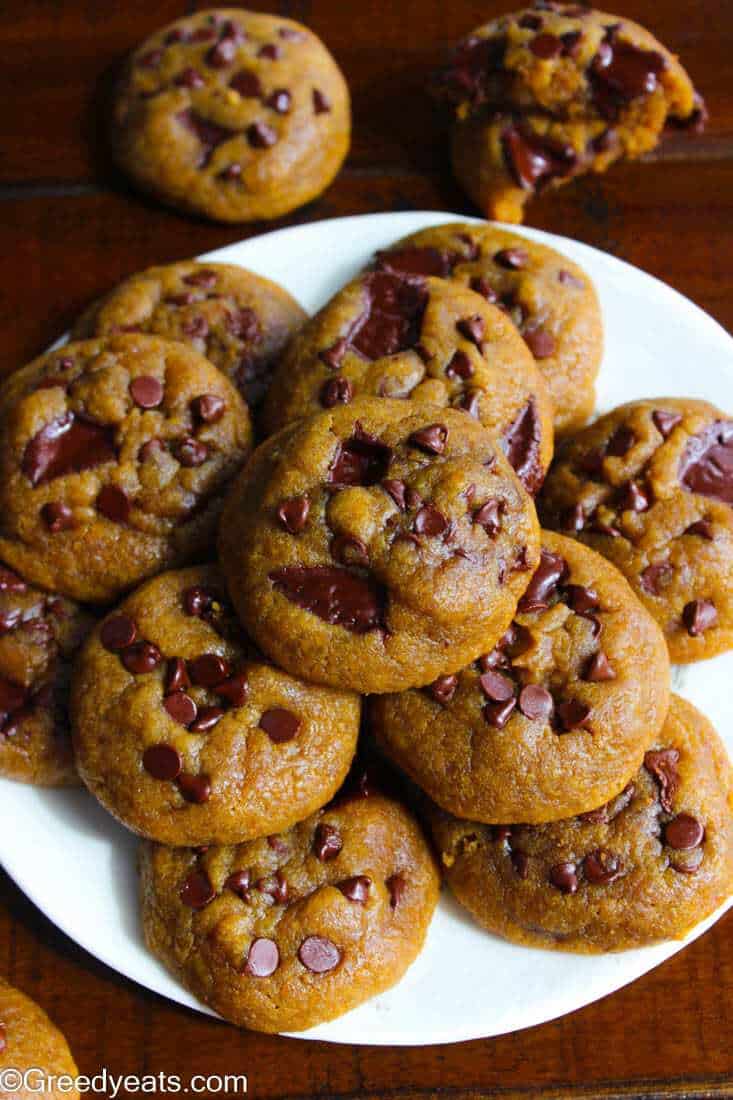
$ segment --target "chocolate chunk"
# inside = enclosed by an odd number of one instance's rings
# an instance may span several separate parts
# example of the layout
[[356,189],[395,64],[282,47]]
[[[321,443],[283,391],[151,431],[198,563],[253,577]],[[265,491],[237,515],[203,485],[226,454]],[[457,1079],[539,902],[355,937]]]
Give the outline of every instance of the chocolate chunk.
[[285,708],[270,708],[262,714],[258,724],[260,728],[264,730],[273,742],[277,744],[288,742],[296,736],[301,726],[301,719]]
[[237,895],[242,901],[250,901],[250,895],[249,890],[251,882],[251,874],[248,868],[232,872],[227,878],[225,882],[224,887]]
[[183,691],[177,691],[166,696],[163,700],[163,706],[171,718],[182,725],[187,726],[194,721],[198,713],[198,709],[193,699]]
[[516,706],[516,698],[513,697],[502,703],[490,702],[484,705],[482,712],[485,721],[491,726],[498,729],[503,729],[508,722]]
[[666,845],[676,850],[684,851],[697,847],[703,842],[705,834],[704,827],[694,816],[686,813],[681,813],[666,824],[664,831],[664,840]]
[[448,521],[444,515],[436,508],[430,504],[426,504],[418,511],[414,521],[413,527],[414,531],[418,534],[434,537],[444,533],[448,527]]
[[187,662],[188,673],[192,683],[205,687],[214,687],[219,684],[229,676],[230,670],[229,661],[215,653],[206,653]]
[[137,636],[137,629],[135,623],[128,616],[120,614],[105,620],[100,629],[100,641],[105,648],[113,652],[122,650],[134,643]]
[[216,685],[216,693],[234,707],[243,705],[248,696],[248,684],[245,672],[242,671],[231,676],[224,681]]
[[514,683],[507,677],[492,669],[488,669],[479,677],[479,685],[483,693],[490,701],[502,703],[514,698],[515,690]]
[[572,895],[576,893],[578,888],[577,868],[574,862],[563,862],[555,865],[550,869],[549,876],[550,883],[563,893]]
[[350,342],[359,353],[368,359],[374,360],[414,348],[418,342],[424,314],[428,299],[428,292],[423,280],[400,276],[390,272],[376,272],[364,277],[364,289],[366,300],[366,309],[352,333]]
[[358,875],[342,880],[335,885],[347,899],[358,904],[365,905],[368,899],[369,893],[371,886],[371,880],[368,876]]
[[244,968],[245,973],[252,977],[261,978],[270,976],[277,970],[280,959],[277,944],[272,939],[261,937],[254,940],[250,945]]
[[710,600],[701,599],[691,601],[683,607],[682,620],[690,637],[698,637],[716,625],[718,621],[718,611]]
[[564,587],[564,599],[568,606],[576,613],[584,616],[599,609],[600,604],[597,595],[594,590],[588,587],[579,585],[571,584]]
[[646,511],[649,507],[649,496],[635,480],[630,480],[620,491],[617,504],[620,511],[629,510],[638,513]]
[[444,453],[448,434],[447,426],[435,423],[412,433],[408,440],[410,444],[430,454],[440,455]]
[[543,482],[544,474],[540,461],[540,424],[535,400],[532,396],[504,432],[501,441],[503,450],[510,464],[530,494],[537,492]]
[[34,487],[59,477],[93,468],[108,462],[116,461],[117,454],[114,442],[114,428],[80,419],[70,411],[43,426],[27,444],[21,462],[21,470]]
[[206,167],[217,147],[234,136],[236,131],[216,124],[205,118],[192,108],[187,108],[180,112],[176,116],[177,121],[197,138],[201,146],[197,164],[198,169]]
[[519,270],[525,267],[529,261],[529,255],[525,248],[519,247],[513,247],[499,250],[494,254],[493,259],[495,263],[504,268],[510,270]]
[[246,131],[247,140],[253,148],[268,148],[273,146],[277,141],[277,133],[273,128],[263,121],[256,121],[249,126]]
[[589,682],[605,682],[615,680],[616,674],[605,653],[599,651],[589,659],[584,671],[583,678]]
[[648,595],[658,596],[665,587],[671,582],[674,572],[672,565],[668,562],[660,562],[651,564],[644,569],[640,575],[640,586]]
[[589,70],[595,104],[604,117],[612,119],[616,117],[619,108],[633,100],[652,93],[658,85],[658,78],[667,66],[665,58],[656,51],[643,50],[626,41],[621,40],[615,35],[609,40],[608,34],[591,63]]
[[210,799],[211,793],[211,783],[209,777],[205,775],[198,775],[182,772],[177,781],[181,794],[186,801],[193,804],[205,804]]
[[501,136],[502,147],[508,170],[520,188],[529,191],[538,190],[549,183],[555,178],[563,178],[572,174],[577,164],[577,156],[572,146],[533,133],[527,128],[511,124],[504,129]]
[[436,702],[446,705],[453,699],[458,686],[458,677],[455,675],[444,675],[439,677],[431,684],[426,687],[426,691]]
[[324,93],[318,89],[313,89],[312,96],[313,106],[315,114],[328,113],[331,111],[331,103]]
[[97,511],[113,522],[123,524],[129,520],[132,505],[127,493],[117,486],[110,485],[102,487],[95,501]]
[[298,950],[298,957],[303,965],[311,972],[317,974],[328,973],[337,967],[341,960],[341,951],[329,938],[313,935],[306,938],[301,944]]
[[675,427],[680,424],[683,418],[681,414],[663,410],[655,410],[652,414],[652,418],[653,422],[664,439],[667,439]]
[[41,516],[46,526],[51,533],[55,534],[73,527],[74,523],[73,513],[70,507],[61,502],[47,502],[41,509]]
[[559,555],[546,550],[542,548],[538,566],[527,588],[518,605],[518,609],[522,614],[547,609],[552,599],[558,592],[558,587],[561,582],[568,574],[568,566],[566,560]]
[[336,858],[343,847],[343,840],[337,827],[322,821],[317,827],[314,835],[313,848],[315,856],[322,862],[327,862]]
[[357,423],[353,436],[338,445],[334,459],[329,469],[328,480],[330,485],[345,486],[352,485],[371,486],[381,481],[386,474],[392,455],[391,448],[381,442],[375,437],[367,433]]
[[282,525],[289,533],[294,535],[300,533],[305,527],[310,509],[310,501],[307,495],[302,495],[282,502],[277,511],[277,515]]
[[605,885],[614,881],[624,873],[624,866],[620,858],[607,850],[599,848],[588,854],[583,861],[583,870],[586,880],[593,885]]
[[386,271],[398,274],[418,276],[432,276],[446,278],[451,274],[454,258],[439,249],[432,247],[407,246],[403,248],[387,251],[377,252],[375,265],[379,271]]
[[137,405],[144,409],[151,409],[159,406],[162,402],[164,394],[163,384],[156,378],[151,376],[138,376],[131,381],[129,387],[130,396]]
[[149,746],[144,752],[142,760],[145,770],[154,778],[160,780],[175,780],[182,770],[182,763],[180,755],[174,747],[163,743]]
[[559,727],[562,732],[569,732],[578,728],[588,728],[587,724],[591,711],[590,707],[576,699],[570,699],[558,704],[555,711]]
[[470,317],[459,320],[456,325],[458,332],[477,347],[481,348],[485,333],[485,324],[484,319],[481,315],[477,314]]
[[180,894],[181,899],[184,904],[194,909],[202,909],[214,899],[216,893],[206,873],[198,867],[190,872],[183,885]]
[[458,349],[454,354],[448,364],[445,371],[447,377],[453,379],[459,378],[465,381],[472,377],[474,373],[474,367],[468,355],[463,351]]
[[191,406],[194,416],[202,423],[215,423],[221,420],[226,411],[226,402],[220,397],[213,394],[205,394],[199,396],[192,401]]
[[679,479],[684,488],[692,492],[733,505],[733,421],[717,421],[689,439],[679,465]]
[[644,767],[655,779],[659,787],[659,798],[662,808],[668,813],[672,813],[674,800],[679,786],[679,777],[678,766],[680,754],[674,747],[661,750],[648,750],[644,758]]
[[518,701],[520,711],[531,720],[540,720],[547,722],[553,713],[554,701],[549,691],[540,684],[528,684],[521,689]]
[[636,437],[634,432],[625,425],[620,425],[614,432],[608,441],[605,448],[605,454],[611,456],[618,457],[622,457],[626,455],[636,442]]
[[143,675],[153,671],[161,664],[162,656],[158,647],[151,643],[145,641],[141,641],[129,646],[122,650],[120,658],[123,665],[128,671],[135,675]]
[[555,354],[557,348],[557,344],[554,336],[549,329],[541,325],[534,325],[523,328],[522,334],[526,344],[533,355],[536,359],[541,360],[548,358]]
[[367,546],[358,538],[348,535],[337,535],[331,540],[330,549],[332,557],[341,564],[362,567],[369,567],[369,556]]
[[276,589],[298,606],[313,613],[330,624],[344,627],[354,633],[359,634],[378,629],[384,629],[387,597],[383,587],[370,578],[362,577],[342,568],[326,566],[314,567],[294,566],[277,570],[269,575]]
[[338,376],[338,377],[327,379],[320,391],[319,400],[323,408],[329,409],[334,407],[339,404],[348,404],[353,400],[354,392],[352,383],[346,377]]
[[390,907],[395,910],[403,900],[406,889],[406,883],[403,875],[399,873],[395,873],[388,878],[385,883],[390,896]]

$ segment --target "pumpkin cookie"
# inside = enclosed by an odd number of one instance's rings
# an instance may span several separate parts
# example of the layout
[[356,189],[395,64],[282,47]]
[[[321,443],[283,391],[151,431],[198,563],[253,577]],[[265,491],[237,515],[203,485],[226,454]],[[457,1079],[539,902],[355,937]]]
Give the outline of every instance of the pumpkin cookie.
[[677,398],[658,398],[629,403],[619,407],[563,443],[548,479],[541,506],[546,525],[571,535],[602,553],[624,573],[637,595],[662,626],[673,662],[691,662],[733,648],[733,420],[704,401]]
[[558,186],[580,173],[601,173],[620,157],[637,158],[657,146],[666,124],[700,130],[706,118],[704,106],[678,59],[644,28],[627,19],[577,5],[541,0],[533,7],[502,16],[474,30],[459,43],[447,68],[436,78],[435,92],[453,107],[452,155],[454,174],[470,196],[489,217],[508,222],[521,222],[527,200],[537,191]]
[[337,294],[294,338],[276,374],[262,418],[266,430],[274,431],[302,415],[350,403],[359,397],[409,398],[410,402],[463,408],[501,439],[504,451],[530,493],[538,490],[552,455],[552,409],[547,390],[529,352],[506,315],[471,290],[438,278],[389,272],[374,272],[362,275]]
[[163,574],[142,586],[102,622],[79,655],[72,690],[72,716],[77,765],[84,781],[103,806],[135,832],[171,845],[233,843],[285,829],[323,805],[339,788],[352,762],[359,729],[360,699],[352,693],[307,684],[267,663],[242,632],[229,605],[217,569],[207,566]]
[[364,692],[396,691],[430,682],[440,675],[454,672],[498,640],[507,628],[538,559],[539,537],[533,505],[491,435],[477,421],[457,410],[386,400],[363,398],[294,423],[261,445],[230,493],[219,528],[222,569],[239,616],[261,649],[295,676]]
[[522,944],[583,952],[599,952],[631,948],[682,936],[717,909],[733,891],[733,807],[731,766],[724,746],[707,719],[686,701],[673,697],[668,719],[633,780],[609,803],[573,818],[539,826],[488,826],[456,819],[436,809],[430,818],[448,883],[459,901],[490,931]]
[[130,58],[117,91],[112,122],[112,143],[120,165],[142,189],[177,207],[226,222],[276,218],[317,197],[332,182],[348,151],[350,138],[350,101],[345,78],[322,42],[309,29],[289,19],[232,8],[201,11],[170,24],[149,37]]
[[510,629],[497,646],[455,675],[440,677],[426,689],[372,699],[373,728],[383,749],[444,809],[466,819],[498,823],[554,821],[597,805],[617,793],[638,769],[643,755],[661,728],[669,703],[669,663],[662,633],[634,596],[622,576],[600,556],[570,540],[543,531],[541,561],[520,603]]
[[[64,1037],[41,1008],[25,995],[0,978],[0,1077],[4,1071],[16,1071],[20,1076],[30,1070],[41,1071],[31,1074],[33,1087],[29,1088],[19,1082],[17,1088],[10,1088],[10,1075],[3,1083],[1,1096],[28,1100],[39,1093],[40,1073],[46,1078],[77,1077],[79,1072]],[[59,1087],[58,1083],[48,1082],[48,1088],[44,1087],[42,1095],[53,1100],[68,1098],[79,1100],[79,1093],[75,1087]]]
[[578,266],[550,247],[496,226],[457,223],[424,229],[401,240],[377,256],[379,270],[417,275],[436,275],[464,284],[507,313],[522,334],[547,385],[553,405],[555,432],[563,432],[582,425],[594,409],[595,393],[594,385],[603,353],[603,332],[599,301],[589,276]]
[[143,923],[148,946],[192,992],[232,1023],[262,1031],[300,1030],[334,1018],[396,984],[419,953],[438,899],[439,879],[430,851],[414,819],[397,803],[377,794],[346,800],[325,808],[285,833],[233,847],[212,847],[203,853],[146,844],[141,855]]
[[81,601],[106,602],[165,566],[188,562],[208,550],[219,513],[224,486],[246,459],[252,442],[248,410],[230,382],[206,358],[181,344],[142,335],[119,335],[69,344],[46,354],[8,378],[0,388],[0,557],[29,582]]
[[89,308],[78,321],[73,330],[73,339],[113,335],[120,332],[143,332],[187,344],[204,355],[231,380],[251,407],[259,403],[267,389],[274,366],[293,334],[306,319],[306,314],[292,297],[276,283],[234,265],[190,261],[147,269],[128,278]]

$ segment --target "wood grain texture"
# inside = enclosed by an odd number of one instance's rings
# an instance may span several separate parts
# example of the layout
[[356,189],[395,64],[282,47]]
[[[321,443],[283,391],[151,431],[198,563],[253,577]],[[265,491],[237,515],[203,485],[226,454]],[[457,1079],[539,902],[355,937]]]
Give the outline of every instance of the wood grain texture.
[[[124,52],[158,26],[196,6],[179,0],[126,0],[122,4],[86,0],[6,0],[0,7],[0,101],[3,105],[3,140],[0,161],[0,237],[5,261],[0,268],[0,375],[20,366],[68,327],[83,306],[122,277],[148,264],[183,258],[283,224],[363,212],[429,208],[474,213],[446,170],[444,138],[433,107],[421,92],[427,75],[453,38],[513,5],[502,0],[373,0],[361,6],[341,0],[299,0],[256,7],[304,20],[323,36],[347,74],[354,96],[355,144],[344,171],[324,197],[275,226],[224,227],[177,215],[135,195],[108,162],[100,108]],[[281,1100],[410,1100],[502,1098],[506,1100],[671,1100],[733,1097],[733,914],[685,951],[631,986],[571,1016],[500,1039],[415,1049],[342,1047],[249,1034],[173,1005],[139,988],[90,958],[46,920],[5,876],[0,874],[0,972],[40,1002],[67,1034],[82,1072],[93,1074],[105,1065],[111,1073],[248,1073],[251,1096]],[[733,329],[733,294],[728,271],[733,250],[733,89],[730,78],[733,35],[730,1],[628,0],[623,13],[651,25],[682,57],[708,101],[713,119],[703,139],[675,136],[647,163],[618,166],[605,177],[580,181],[530,207],[530,224],[586,240],[666,280]]]

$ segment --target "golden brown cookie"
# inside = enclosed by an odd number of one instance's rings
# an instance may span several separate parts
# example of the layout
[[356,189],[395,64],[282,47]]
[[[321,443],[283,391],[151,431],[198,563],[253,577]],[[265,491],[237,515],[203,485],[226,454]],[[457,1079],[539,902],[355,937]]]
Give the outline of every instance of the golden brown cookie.
[[660,730],[669,704],[669,665],[664,638],[620,574],[601,557],[569,539],[543,531],[540,563],[500,644],[454,675],[440,677],[427,688],[374,698],[371,708],[372,725],[382,747],[442,808],[463,818],[492,823],[533,823],[557,820],[597,805],[615,795],[637,771],[643,755]]
[[537,492],[553,453],[552,408],[546,386],[514,326],[502,312],[473,291],[438,278],[373,271],[357,278],[339,293],[295,336],[276,373],[263,414],[264,429],[273,432],[303,415],[351,403],[359,397],[409,398],[411,402],[464,409],[500,438],[507,457],[530,493]]
[[142,332],[185,343],[204,355],[232,381],[250,406],[259,403],[267,389],[274,366],[293,334],[306,319],[306,314],[288,292],[274,282],[234,265],[190,261],[150,268],[129,277],[89,308],[76,323],[72,335],[74,339],[112,335],[122,332]]
[[[41,1008],[25,995],[0,978],[0,1078],[0,1096],[15,1100],[30,1100],[40,1094],[53,1100],[70,1097],[74,1100],[79,1100],[79,1091],[72,1085],[79,1072],[64,1037]],[[16,1088],[8,1073],[14,1070],[21,1076],[32,1070],[27,1080]],[[51,1078],[62,1078],[53,1082]]]
[[439,881],[433,858],[416,822],[399,803],[376,794],[343,800],[323,809],[286,833],[233,847],[211,847],[204,853],[146,844],[141,853],[143,923],[148,946],[193,993],[231,1022],[260,1031],[301,1030],[334,1018],[396,984],[419,953],[438,899]]
[[541,504],[545,524],[573,536],[602,553],[624,573],[639,598],[658,621],[665,634],[673,662],[700,660],[733,647],[733,420],[706,402],[681,398],[655,398],[622,405],[563,443],[549,476]]
[[486,216],[508,222],[521,222],[525,203],[535,192],[560,185],[583,172],[603,172],[620,157],[636,158],[656,147],[667,124],[701,130],[706,117],[703,103],[678,59],[648,31],[633,21],[578,5],[541,0],[535,6],[496,19],[475,29],[459,43],[448,66],[436,79],[436,92],[456,111],[452,134],[452,159],[455,176]]
[[583,424],[594,409],[595,383],[603,352],[603,329],[599,302],[591,279],[580,267],[550,247],[496,226],[455,223],[423,229],[401,240],[376,256],[378,269],[400,273],[448,278],[467,286],[507,313],[523,336],[548,387],[553,406],[555,432],[565,432]]
[[360,701],[356,694],[308,684],[270,665],[244,635],[231,609],[216,567],[208,566],[162,574],[136,590],[99,625],[78,658],[72,690],[72,719],[77,763],[84,782],[108,811],[137,833],[171,845],[235,843],[288,828],[327,802],[341,785],[353,759],[359,729]]
[[680,938],[717,909],[733,891],[733,807],[731,766],[724,746],[707,719],[683,699],[673,696],[669,717],[632,782],[608,804],[568,820],[537,826],[488,826],[456,819],[436,809],[431,815],[434,836],[449,885],[460,902],[490,931],[521,944],[582,952],[599,952],[631,948],[671,938]]
[[507,627],[539,557],[539,536],[534,507],[491,435],[478,422],[461,411],[389,400],[363,398],[294,423],[260,446],[229,494],[220,526],[220,559],[232,598],[244,626],[266,654],[295,676],[364,692],[396,691],[430,682],[439,675],[456,671],[499,639]]
[[334,179],[348,151],[350,138],[350,105],[348,87],[338,66],[320,39],[305,26],[288,19],[231,7],[197,12],[156,31],[131,56],[117,90],[112,121],[112,143],[120,165],[142,189],[175,206],[226,222],[277,218],[318,196]]
[[79,782],[73,758],[68,716],[68,693],[72,659],[96,619],[90,611],[67,599],[41,591],[29,585],[17,574],[0,564],[0,775],[23,782],[50,787],[74,785]]
[[167,566],[186,563],[208,552],[220,510],[223,490],[249,454],[252,433],[247,407],[229,381],[201,354],[181,344],[136,333],[78,342],[47,353],[12,375],[0,387],[0,557],[29,582],[79,600],[105,602]]

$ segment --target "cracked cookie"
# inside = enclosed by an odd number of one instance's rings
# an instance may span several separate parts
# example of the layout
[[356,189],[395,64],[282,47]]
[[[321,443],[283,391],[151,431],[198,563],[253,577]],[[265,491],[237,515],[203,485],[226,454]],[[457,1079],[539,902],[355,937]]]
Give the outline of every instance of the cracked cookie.
[[583,424],[594,409],[595,383],[603,352],[603,329],[599,302],[592,282],[582,268],[548,246],[496,226],[456,223],[424,229],[404,238],[377,255],[377,267],[384,271],[447,278],[467,286],[507,313],[524,338],[547,385],[554,409],[555,432],[566,432]]
[[230,492],[220,524],[220,558],[232,599],[243,624],[265,653],[296,676],[364,692],[396,691],[430,682],[440,675],[454,672],[497,641],[508,626],[539,558],[539,532],[532,502],[488,431],[462,411],[384,399],[363,398],[291,424],[260,446]]
[[0,387],[0,557],[30,583],[81,601],[107,602],[162,568],[186,563],[207,551],[219,515],[224,487],[246,459],[252,442],[248,409],[230,382],[205,357],[181,344],[143,335],[119,335],[72,343],[48,353],[12,375]]
[[72,721],[79,775],[106,809],[137,833],[171,845],[234,843],[285,829],[314,812],[336,793],[352,763],[359,729],[360,700],[355,694],[305,683],[268,663],[244,635],[229,604],[217,568],[208,565],[160,575],[136,590],[100,624],[78,657],[72,688]]
[[[58,1078],[67,1076],[73,1079],[78,1076],[78,1070],[65,1039],[40,1006],[19,990],[0,979],[0,1072],[7,1070],[7,1091],[3,1083],[2,1095],[6,1097],[19,1097],[23,1100],[41,1091],[38,1087],[42,1073],[47,1079],[42,1090],[43,1094],[53,1100],[68,1098],[79,1100],[79,1091],[73,1087],[59,1087]],[[27,1089],[18,1082],[18,1088],[10,1088],[10,1070],[22,1075],[31,1070],[34,1087]]]
[[306,319],[306,314],[288,292],[274,282],[234,265],[191,261],[152,267],[131,276],[93,304],[76,323],[72,336],[77,339],[134,332],[142,332],[187,344],[205,356],[231,380],[251,407],[259,403],[267,389],[275,364],[294,333]]
[[521,944],[582,952],[599,952],[632,948],[672,938],[680,938],[717,909],[733,891],[733,807],[731,766],[724,746],[706,718],[685,700],[673,695],[668,719],[633,780],[609,803],[568,820],[537,826],[487,826],[453,818],[436,809],[428,812],[447,881],[459,901],[490,931]]
[[711,656],[733,647],[733,427],[733,420],[706,402],[690,399],[661,397],[622,405],[562,444],[548,479],[540,506],[546,526],[568,533],[602,553],[624,573],[637,595],[662,626],[673,662],[690,662]]
[[455,674],[440,676],[427,688],[372,699],[370,710],[373,730],[383,750],[442,808],[461,817],[492,823],[557,821],[613,797],[637,771],[643,755],[661,728],[669,704],[669,663],[662,633],[634,596],[623,577],[601,557],[569,539],[543,531],[540,562],[519,604],[512,625],[498,644]]
[[500,17],[476,29],[458,44],[447,67],[436,77],[434,92],[456,112],[452,130],[452,159],[455,176],[486,216],[507,222],[521,222],[527,200],[536,192],[561,185],[579,174],[604,172],[618,158],[636,158],[656,147],[666,126],[700,130],[706,119],[705,107],[678,59],[647,30],[627,19],[574,4],[541,0],[533,7]]
[[141,854],[143,924],[149,949],[196,995],[232,1023],[262,1031],[300,1030],[336,1017],[396,984],[420,952],[438,897],[439,881],[432,855],[416,822],[399,803],[375,794],[338,801],[284,833],[233,847],[212,847],[201,853],[146,844]]
[[232,222],[280,217],[320,195],[335,177],[348,151],[350,136],[350,105],[348,89],[342,73],[321,40],[306,27],[289,19],[229,7],[198,12],[154,32],[131,56],[117,90],[112,121],[112,143],[119,164],[141,188],[174,206],[218,220]]
[[363,274],[341,291],[296,335],[276,373],[262,419],[266,430],[275,431],[300,416],[341,405],[347,405],[360,396],[391,398],[464,409],[501,439],[505,454],[529,491],[537,492],[553,453],[552,408],[547,390],[528,350],[505,314],[469,288],[421,274],[380,271]]

